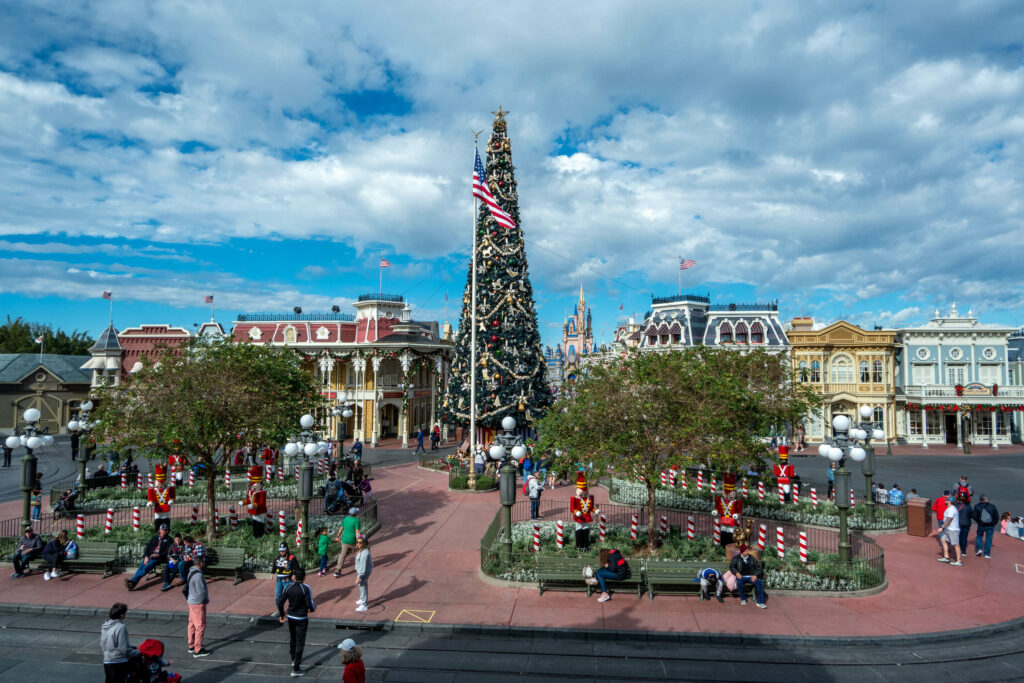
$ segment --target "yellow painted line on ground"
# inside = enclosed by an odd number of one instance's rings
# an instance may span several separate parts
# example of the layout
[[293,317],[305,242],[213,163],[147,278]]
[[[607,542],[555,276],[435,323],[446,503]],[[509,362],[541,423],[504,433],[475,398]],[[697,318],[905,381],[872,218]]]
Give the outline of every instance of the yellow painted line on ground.
[[430,623],[437,611],[423,610],[402,610],[394,621],[399,622],[426,623]]
[[378,497],[377,500],[381,500],[386,499],[409,488],[422,481],[422,478],[417,478],[405,486],[390,493],[384,496]]

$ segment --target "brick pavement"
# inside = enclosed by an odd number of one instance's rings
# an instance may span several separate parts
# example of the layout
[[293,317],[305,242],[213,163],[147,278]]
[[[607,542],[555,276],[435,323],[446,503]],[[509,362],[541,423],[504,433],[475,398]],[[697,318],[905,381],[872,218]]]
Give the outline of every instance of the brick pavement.
[[[620,593],[603,605],[578,593],[552,591],[538,597],[536,587],[499,588],[478,579],[479,540],[497,508],[497,493],[462,494],[446,491],[447,476],[408,464],[375,470],[374,488],[380,500],[382,529],[371,538],[375,567],[370,583],[371,610],[364,614],[353,612],[357,593],[350,565],[342,578],[309,576],[318,604],[317,618],[392,622],[404,610],[433,612],[432,623],[446,623],[693,632],[716,632],[836,636],[913,634],[992,624],[1024,616],[1024,574],[1016,573],[1015,564],[1024,565],[1024,543],[997,535],[991,561],[969,555],[963,569],[938,563],[936,541],[897,534],[877,537],[885,552],[889,586],[876,596],[835,598],[769,595],[769,610],[739,606],[737,601],[702,603],[695,597],[660,596],[653,602]],[[123,575],[103,580],[93,575],[75,575],[44,583],[38,574],[17,581],[0,578],[0,602],[104,607],[121,600],[132,609],[183,610],[183,600],[178,590],[160,593],[158,579],[129,594],[123,587]],[[268,580],[248,580],[234,587],[229,580],[210,580],[211,612],[254,615],[268,615],[273,603],[273,583]],[[545,493],[548,498],[568,499],[572,489],[565,488]],[[607,491],[594,490],[599,502],[606,500]]]

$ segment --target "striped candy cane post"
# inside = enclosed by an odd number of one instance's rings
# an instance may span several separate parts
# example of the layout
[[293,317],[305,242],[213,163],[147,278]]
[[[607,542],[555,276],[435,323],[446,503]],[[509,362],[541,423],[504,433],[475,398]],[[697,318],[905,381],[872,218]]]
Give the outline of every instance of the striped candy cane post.
[[685,470],[680,472],[682,488],[684,492],[688,491],[688,486],[686,474]]
[[710,491],[712,496],[715,496],[717,492],[717,483],[713,474],[710,483]]
[[748,483],[746,478],[742,478],[741,485],[742,497],[747,498],[748,496]]
[[237,529],[238,523],[238,517],[236,513],[235,507],[233,504],[229,506],[229,517],[230,529],[233,531]]
[[767,530],[766,525],[763,524],[759,526],[758,539],[758,546],[759,550],[763,551],[766,546],[766,534]]
[[84,515],[78,513],[76,521],[76,526],[77,538],[82,539],[84,536]]
[[147,484],[148,488],[153,488],[153,476],[152,472],[148,472],[150,473],[147,473]]
[[794,483],[792,486],[792,502],[795,504],[799,504],[799,497],[800,487],[799,483]]
[[539,552],[540,546],[540,528],[539,523],[534,523],[533,548],[534,553]]
[[687,530],[686,532],[688,541],[692,541],[695,540],[695,516],[688,516],[687,523]]
[[104,534],[110,534],[112,530],[114,512],[114,508],[108,508],[107,510],[104,530]]
[[121,490],[126,490],[127,486],[127,471],[122,471],[120,481],[120,486]]
[[669,469],[669,486],[674,489],[676,487],[677,479],[677,471],[674,469]]
[[143,490],[143,482],[141,473],[136,473],[136,487],[139,491]]
[[719,521],[715,520],[713,523],[713,541],[715,546],[721,546],[721,530]]
[[132,523],[133,531],[139,531],[141,527],[140,516],[140,507],[132,507]]
[[763,501],[765,497],[764,485],[764,481],[758,481],[758,497],[760,501]]
[[196,470],[192,469],[189,472],[189,476],[188,485],[190,488],[194,487],[195,479],[195,471]]
[[284,482],[285,480],[284,470],[283,466],[278,466],[277,469],[279,482]]
[[783,527],[777,527],[777,553],[779,559],[783,559],[785,555],[784,535],[784,531]]
[[807,553],[807,533],[802,531],[799,534],[799,549],[800,559],[803,564],[805,564],[808,562]]
[[224,473],[224,485],[226,488],[230,488],[231,480],[231,473],[229,469],[226,469]]
[[697,477],[697,486],[698,492],[703,492],[703,470],[698,470]]
[[297,523],[296,531],[295,542],[296,547],[301,547],[302,527],[302,521],[300,518]]
[[811,502],[814,509],[816,510],[818,503],[818,499],[816,491],[816,488],[812,487],[810,490],[811,498]]
[[660,516],[660,527],[659,532],[661,538],[667,538],[669,533],[669,529],[668,520],[667,516]]
[[785,503],[785,495],[783,486],[780,482],[777,486],[777,490],[780,504],[781,505]]
[[198,504],[193,504],[190,519],[190,524],[194,525],[198,522],[198,518],[199,508]]
[[286,530],[285,511],[281,510],[278,517],[279,521],[279,529],[280,537],[283,538],[286,536]]
[[214,529],[219,529],[220,524],[220,520],[218,510],[215,506],[212,512]]
[[272,479],[272,471],[271,466],[265,464],[264,469],[265,467],[264,477],[266,482],[269,483]]
[[660,473],[660,482],[663,487],[668,485],[668,475],[666,470],[662,470]]
[[605,540],[607,528],[607,520],[605,515],[601,514],[599,518],[599,539],[602,544]]
[[638,537],[638,515],[633,514],[631,518],[631,539],[635,541]]
[[556,542],[558,550],[562,550],[564,546],[563,527],[563,523],[561,519],[556,522]]
[[295,479],[297,483],[299,480],[299,467],[300,466],[296,465],[295,470]]
[[850,506],[851,508],[855,507],[855,499],[854,492],[851,488],[850,495]]

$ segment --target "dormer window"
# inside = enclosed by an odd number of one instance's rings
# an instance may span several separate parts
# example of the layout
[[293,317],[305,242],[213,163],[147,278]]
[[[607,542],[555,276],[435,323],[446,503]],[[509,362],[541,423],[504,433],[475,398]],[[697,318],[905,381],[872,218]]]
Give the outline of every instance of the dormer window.
[[720,327],[720,342],[725,343],[731,343],[733,340],[733,333],[732,326],[727,322],[723,322]]
[[764,344],[764,334],[762,325],[758,322],[755,321],[751,326],[750,331],[750,339],[752,344]]
[[748,333],[746,323],[741,322],[736,325],[736,343],[741,344],[746,344],[748,341]]

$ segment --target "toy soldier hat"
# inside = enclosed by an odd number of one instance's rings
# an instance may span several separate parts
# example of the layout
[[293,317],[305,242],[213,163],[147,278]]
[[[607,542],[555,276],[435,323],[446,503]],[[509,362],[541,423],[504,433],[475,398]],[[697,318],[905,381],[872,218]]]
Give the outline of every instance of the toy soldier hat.
[[788,445],[779,445],[779,455],[780,459],[784,461],[788,460]]
[[167,466],[162,464],[156,464],[154,470],[154,477],[156,481],[165,481],[167,477]]
[[256,483],[261,481],[263,476],[263,467],[257,465],[252,466],[250,469],[248,474],[250,483]]
[[736,483],[737,477],[735,473],[727,472],[723,474],[723,487],[725,492],[728,493],[734,491]]
[[583,472],[578,472],[577,479],[577,489],[584,491],[588,491],[588,485],[585,473]]

